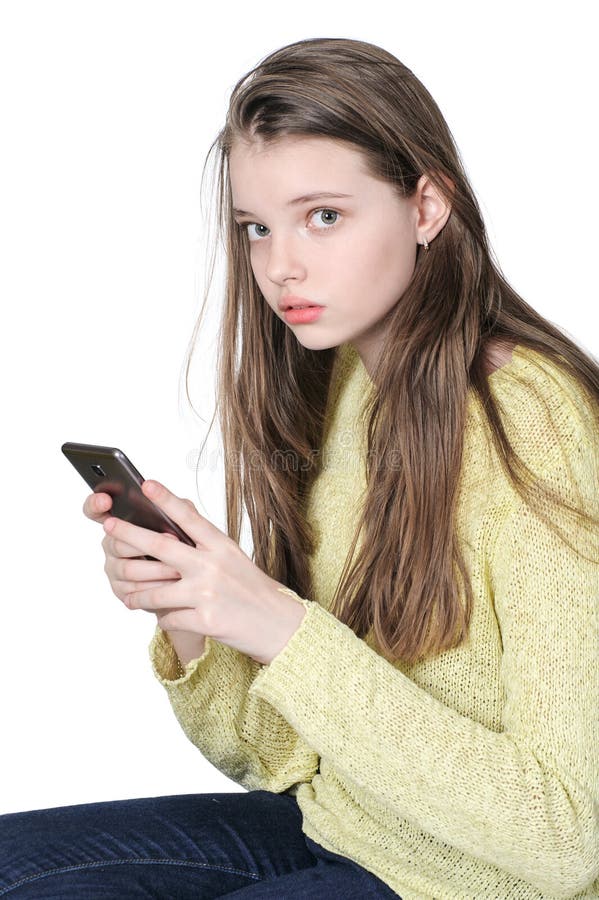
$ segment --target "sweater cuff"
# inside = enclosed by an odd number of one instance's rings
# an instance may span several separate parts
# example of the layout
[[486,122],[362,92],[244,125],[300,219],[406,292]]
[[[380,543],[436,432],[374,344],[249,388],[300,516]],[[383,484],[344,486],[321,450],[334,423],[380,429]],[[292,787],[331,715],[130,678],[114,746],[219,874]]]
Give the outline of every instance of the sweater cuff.
[[318,681],[318,672],[313,672],[313,660],[335,658],[335,651],[346,638],[349,631],[350,640],[360,641],[351,630],[317,602],[303,599],[289,589],[285,589],[285,593],[293,594],[306,608],[306,613],[299,626],[283,649],[275,656],[268,665],[263,666],[249,688],[249,692],[265,700],[283,714],[291,712],[300,700],[306,697],[306,681],[310,679],[308,672],[312,671],[314,678]]
[[157,626],[155,633],[149,646],[149,655],[154,674],[158,681],[165,686],[174,684],[181,685],[187,682],[197,669],[200,663],[206,659],[212,650],[213,642],[209,635],[205,639],[205,648],[201,656],[188,662],[184,668],[184,675],[180,674],[180,662],[175,650],[170,641],[167,633]]

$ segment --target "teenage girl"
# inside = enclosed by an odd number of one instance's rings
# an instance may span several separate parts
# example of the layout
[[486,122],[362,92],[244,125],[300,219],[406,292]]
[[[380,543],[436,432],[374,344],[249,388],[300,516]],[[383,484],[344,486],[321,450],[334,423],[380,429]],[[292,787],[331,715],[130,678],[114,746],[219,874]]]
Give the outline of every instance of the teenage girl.
[[[247,790],[240,793],[156,797],[23,812],[0,817],[0,893],[22,898],[335,898],[402,897],[406,900],[599,897],[599,438],[599,365],[594,359],[514,292],[493,261],[482,217],[447,124],[426,88],[405,65],[379,46],[347,39],[313,39],[279,48],[237,82],[217,141],[219,217],[228,260],[217,381],[226,470],[227,535],[157,481],[145,481],[143,491],[195,540],[196,548],[110,516],[110,496],[96,493],[85,499],[84,514],[102,524],[106,575],[122,603],[157,616],[150,661],[187,736],[214,766]],[[254,548],[252,560],[238,546],[243,510],[249,517]]]

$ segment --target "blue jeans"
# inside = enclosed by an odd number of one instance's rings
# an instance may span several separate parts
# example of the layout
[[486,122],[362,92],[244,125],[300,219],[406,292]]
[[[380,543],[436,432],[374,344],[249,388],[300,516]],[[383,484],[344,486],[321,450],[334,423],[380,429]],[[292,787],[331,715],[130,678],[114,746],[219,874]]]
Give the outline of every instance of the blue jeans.
[[0,816],[0,897],[20,898],[118,900],[133,898],[208,900],[215,897],[255,898],[318,898],[356,900],[399,897],[383,881],[347,857],[331,853],[307,837],[302,830],[302,815],[294,796],[260,790],[238,793],[191,794],[102,802],[12,813]]

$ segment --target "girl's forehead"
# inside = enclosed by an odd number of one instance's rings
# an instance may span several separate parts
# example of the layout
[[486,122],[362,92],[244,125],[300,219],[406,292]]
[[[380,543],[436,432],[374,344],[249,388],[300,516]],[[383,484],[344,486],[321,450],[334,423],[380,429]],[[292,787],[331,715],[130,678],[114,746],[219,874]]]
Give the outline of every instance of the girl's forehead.
[[361,157],[360,148],[346,141],[325,136],[311,135],[283,135],[271,140],[265,140],[258,137],[252,139],[238,138],[233,141],[230,150],[229,157],[236,159],[243,158],[244,160],[292,154],[314,157],[346,156]]
[[282,184],[299,194],[316,190],[334,190],[347,192],[351,186],[352,191],[361,183],[365,188],[371,177],[366,158],[355,149],[349,148],[346,143],[327,138],[299,138],[293,136],[282,138],[273,145],[252,146],[245,142],[232,146],[229,161],[229,176],[233,187],[240,188],[250,182],[267,183],[273,190],[275,185]]

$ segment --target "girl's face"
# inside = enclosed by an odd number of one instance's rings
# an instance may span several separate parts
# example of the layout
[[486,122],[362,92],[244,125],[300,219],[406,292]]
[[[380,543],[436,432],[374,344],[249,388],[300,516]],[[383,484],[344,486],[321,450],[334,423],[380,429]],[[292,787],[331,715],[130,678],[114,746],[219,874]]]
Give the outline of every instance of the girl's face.
[[[235,219],[248,233],[252,271],[263,296],[276,315],[290,327],[302,345],[313,350],[325,349],[351,342],[371,372],[384,336],[381,320],[398,303],[413,274],[417,249],[424,232],[432,239],[419,207],[420,188],[410,199],[400,199],[389,184],[367,175],[359,150],[344,142],[322,137],[286,136],[270,147],[239,142],[233,145],[228,162]],[[325,307],[312,322],[290,323],[279,305],[290,298]],[[322,196],[326,193],[346,196]]]

